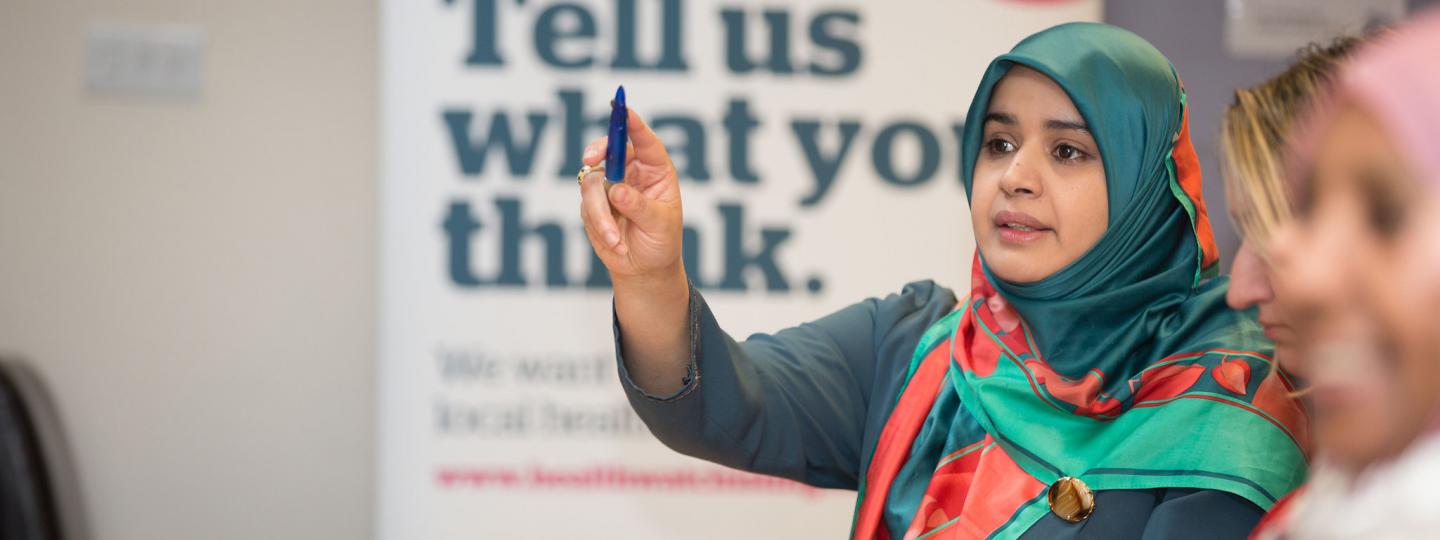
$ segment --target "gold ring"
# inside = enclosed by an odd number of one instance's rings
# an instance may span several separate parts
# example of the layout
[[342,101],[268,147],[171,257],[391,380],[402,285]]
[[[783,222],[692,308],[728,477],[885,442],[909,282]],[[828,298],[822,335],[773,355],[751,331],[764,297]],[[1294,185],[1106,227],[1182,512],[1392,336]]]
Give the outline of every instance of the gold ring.
[[579,171],[577,175],[577,184],[583,185],[583,179],[589,174],[593,172],[599,172],[603,173],[605,170],[605,166],[603,162],[593,165],[584,165]]

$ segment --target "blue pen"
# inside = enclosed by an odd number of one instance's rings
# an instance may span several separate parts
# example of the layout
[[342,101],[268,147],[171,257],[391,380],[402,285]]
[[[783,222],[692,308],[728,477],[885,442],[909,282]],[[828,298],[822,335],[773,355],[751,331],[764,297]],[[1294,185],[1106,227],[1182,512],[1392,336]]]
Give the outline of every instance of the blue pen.
[[626,104],[623,85],[618,87],[612,103],[612,110],[608,130],[608,139],[605,166],[605,172],[607,180],[613,183],[621,182],[624,177],[626,157],[628,110]]

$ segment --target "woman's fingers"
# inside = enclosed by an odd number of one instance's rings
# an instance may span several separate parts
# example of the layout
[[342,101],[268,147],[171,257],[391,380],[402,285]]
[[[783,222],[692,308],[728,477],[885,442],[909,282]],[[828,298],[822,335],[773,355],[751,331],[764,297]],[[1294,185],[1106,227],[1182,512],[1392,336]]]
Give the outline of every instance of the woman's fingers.
[[[581,182],[581,216],[589,239],[596,252],[612,272],[635,272],[645,268],[670,268],[680,257],[681,225],[682,217],[675,171],[664,145],[633,109],[629,118],[629,130],[623,183],[609,182],[601,172],[591,172]],[[585,165],[594,167],[605,162],[608,137],[599,137],[584,148],[582,159]]]
[[582,155],[582,163],[586,165],[593,166],[603,162],[605,158],[605,153],[608,142],[608,137],[600,137],[589,144],[585,149]]
[[665,210],[640,191],[629,185],[623,184],[615,184],[609,190],[608,197],[610,205],[614,209],[642,232],[651,235],[663,234],[666,225]]
[[[606,153],[608,150],[608,137],[600,137],[591,143],[586,147],[582,156],[582,164],[593,166],[604,162],[606,158]],[[634,162],[636,158],[636,153],[634,145],[627,142],[626,149],[626,165]]]
[[668,152],[659,138],[649,127],[634,109],[630,107],[627,130],[629,139],[633,143],[636,157],[641,163],[648,165],[661,165],[668,166],[670,162]]
[[[602,246],[620,250],[625,240],[608,236],[612,230],[618,235],[618,229],[615,225],[615,216],[607,212],[612,209],[641,231],[653,235],[663,235],[667,229],[667,220],[672,213],[667,206],[674,197],[654,200],[650,188],[658,184],[676,184],[675,172],[664,145],[634,109],[629,110],[628,138],[624,182],[612,184],[596,173],[598,187],[592,187],[588,179],[584,183],[586,220],[595,219]],[[582,158],[585,165],[594,166],[604,162],[609,141],[607,136],[594,139],[585,149]],[[603,198],[604,208],[589,200],[592,192]],[[602,220],[600,214],[606,214]]]
[[621,240],[619,228],[612,214],[605,187],[605,180],[602,174],[596,172],[588,175],[583,179],[581,185],[582,197],[581,206],[582,220],[598,251],[607,250],[620,251]]

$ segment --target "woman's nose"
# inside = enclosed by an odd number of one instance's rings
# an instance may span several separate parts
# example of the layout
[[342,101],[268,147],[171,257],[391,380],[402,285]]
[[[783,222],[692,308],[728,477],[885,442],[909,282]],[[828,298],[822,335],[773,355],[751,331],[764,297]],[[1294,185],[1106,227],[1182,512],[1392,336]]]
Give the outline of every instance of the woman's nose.
[[1227,304],[1233,309],[1240,310],[1274,300],[1274,294],[1268,276],[1269,270],[1265,262],[1248,242],[1243,242],[1236,254],[1231,268],[1230,285],[1226,295]]
[[1032,161],[1031,153],[1022,148],[1014,154],[1010,163],[1000,181],[1000,187],[1007,196],[1037,196],[1043,193],[1039,176],[1039,169]]

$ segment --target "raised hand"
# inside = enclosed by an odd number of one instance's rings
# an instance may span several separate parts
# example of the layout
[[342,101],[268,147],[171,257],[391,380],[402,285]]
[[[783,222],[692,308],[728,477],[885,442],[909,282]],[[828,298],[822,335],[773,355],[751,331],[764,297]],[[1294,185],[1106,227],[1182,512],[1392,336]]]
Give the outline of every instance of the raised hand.
[[[582,180],[581,216],[591,245],[609,270],[613,281],[632,280],[646,281],[671,280],[684,274],[681,253],[683,215],[677,173],[663,144],[632,107],[628,119],[629,142],[623,183],[611,185],[600,172],[592,172]],[[603,137],[591,143],[584,152],[583,162],[591,167],[604,161],[607,139]]]

